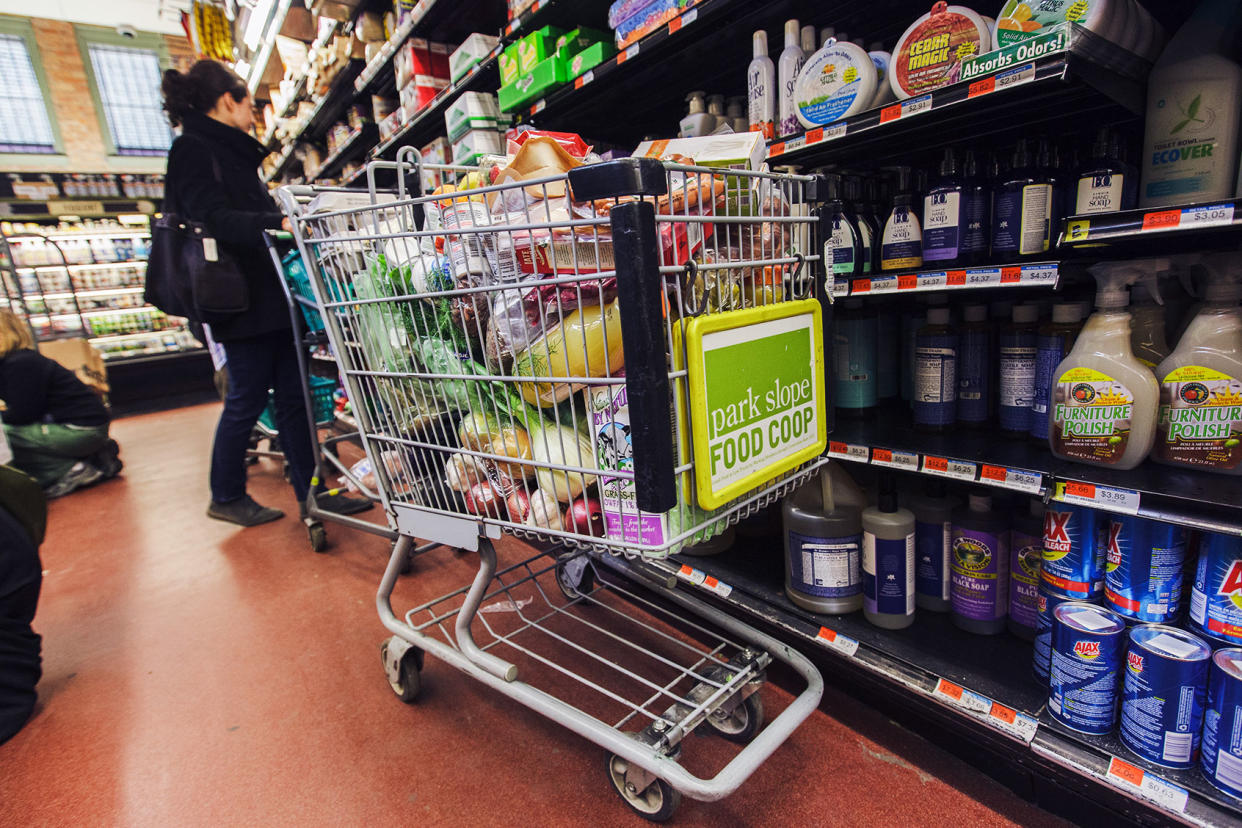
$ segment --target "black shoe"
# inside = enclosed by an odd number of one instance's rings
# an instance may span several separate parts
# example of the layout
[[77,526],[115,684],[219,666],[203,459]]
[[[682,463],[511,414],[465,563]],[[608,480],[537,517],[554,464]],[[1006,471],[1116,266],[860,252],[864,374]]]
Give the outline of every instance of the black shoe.
[[283,517],[284,513],[277,509],[262,506],[247,495],[237,500],[226,503],[211,502],[207,511],[207,515],[212,518],[237,524],[244,527],[250,527],[273,521]]
[[109,439],[104,447],[88,458],[89,462],[99,469],[105,479],[110,479],[118,475],[123,468],[123,463],[119,457],[119,445],[114,439]]
[[78,489],[95,483],[104,478],[102,471],[87,461],[79,461],[64,475],[44,490],[46,497],[50,499],[60,497]]
[[[315,503],[319,509],[343,516],[356,514],[371,509],[374,504],[370,499],[359,497],[352,497],[342,492],[335,493],[322,492],[315,494]],[[306,518],[306,504],[304,500],[300,505],[301,517]]]

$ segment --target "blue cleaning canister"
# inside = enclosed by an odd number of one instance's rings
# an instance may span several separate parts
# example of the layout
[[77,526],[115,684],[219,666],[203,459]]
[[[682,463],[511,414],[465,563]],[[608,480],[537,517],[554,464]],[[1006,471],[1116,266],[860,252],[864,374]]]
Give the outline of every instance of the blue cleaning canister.
[[1129,618],[1151,623],[1164,623],[1176,620],[1180,609],[1186,548],[1186,530],[1182,527],[1132,516],[1112,515],[1109,519],[1106,547],[1105,593],[1108,604],[1117,612]]
[[1197,636],[1173,627],[1151,624],[1130,628],[1124,673],[1120,726],[1121,741],[1140,758],[1165,767],[1190,768],[1197,756],[1207,687],[1208,667],[1212,652],[1210,646]]
[[1063,603],[1072,600],[1048,591],[1042,583],[1038,588],[1036,600],[1037,608],[1037,623],[1034,641],[1033,672],[1036,678],[1042,685],[1047,686],[1049,681],[1051,656],[1053,616],[1055,609]]
[[1119,668],[1123,653],[1126,625],[1122,617],[1104,607],[1077,601],[1068,601],[1055,608],[1053,619],[1048,708],[1050,715],[1061,724],[1076,731],[1099,735],[1111,733],[1116,719],[1118,702]]
[[1105,554],[1104,535],[1107,525],[1107,515],[1102,520],[1096,510],[1053,501],[1047,504],[1044,515],[1044,545],[1040,579],[1049,590],[1065,597],[1090,600],[1100,597],[1103,591]]
[[1242,644],[1242,537],[1204,532],[1201,537],[1198,565],[1191,594],[1189,617],[1191,627],[1211,638],[1235,645]]
[[1219,789],[1235,797],[1242,797],[1242,648],[1227,648],[1216,651],[1212,658],[1202,739],[1201,767],[1206,778]]

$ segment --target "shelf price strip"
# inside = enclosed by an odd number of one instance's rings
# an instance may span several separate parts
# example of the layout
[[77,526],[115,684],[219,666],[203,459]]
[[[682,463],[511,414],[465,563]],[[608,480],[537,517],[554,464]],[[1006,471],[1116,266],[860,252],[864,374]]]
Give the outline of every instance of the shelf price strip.
[[668,23],[668,35],[674,34],[697,19],[697,9],[693,8]]
[[1143,218],[1142,231],[1158,231],[1176,229],[1182,227],[1201,228],[1232,225],[1234,216],[1234,205],[1230,203],[1199,206],[1146,213]]
[[880,123],[882,124],[908,117],[928,111],[932,108],[932,96],[930,93],[919,97],[909,99],[882,109],[880,115]]
[[879,448],[874,448],[871,454],[871,463],[875,465],[912,471],[918,471],[919,465],[919,455],[915,453]]
[[968,88],[968,99],[982,96],[998,90],[1026,83],[1035,79],[1035,64],[1031,62],[993,75],[970,84]]
[[694,585],[699,586],[724,598],[728,597],[732,591],[732,587],[705,573],[687,565],[682,565],[676,574],[678,578]]
[[1188,791],[1181,787],[1117,757],[1112,756],[1106,776],[1107,781],[1120,788],[1134,792],[1174,812],[1184,812],[1188,801]]
[[1054,263],[1040,263],[1028,265],[927,272],[896,275],[873,276],[854,279],[848,283],[852,294],[869,293],[878,294],[883,293],[951,288],[970,288],[998,286],[1055,284],[1058,276],[1058,265]]
[[1057,483],[1053,499],[1063,502],[1130,514],[1135,514],[1139,512],[1141,496],[1137,491],[1101,486],[1089,483],[1071,481]]
[[927,455],[923,459],[922,469],[924,473],[961,480],[973,482],[977,475],[977,465],[972,462]]
[[854,656],[860,646],[858,641],[828,628],[821,626],[816,636],[816,641],[827,648],[840,652],[850,657]]
[[1043,487],[1043,475],[1039,472],[1015,468],[983,464],[980,471],[980,480],[998,486],[1032,494],[1039,494]]
[[870,451],[868,447],[836,441],[830,441],[828,452],[830,456],[855,462],[867,463],[870,459]]
[[932,694],[951,706],[966,711],[976,718],[1028,744],[1033,740],[1039,724],[1036,719],[992,700],[987,697],[964,688],[940,677]]

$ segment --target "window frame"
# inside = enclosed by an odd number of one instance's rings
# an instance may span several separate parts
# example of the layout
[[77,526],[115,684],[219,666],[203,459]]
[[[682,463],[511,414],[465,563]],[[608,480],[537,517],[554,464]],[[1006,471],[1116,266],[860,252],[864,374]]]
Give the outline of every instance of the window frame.
[[167,150],[136,153],[120,153],[116,145],[98,87],[98,83],[90,53],[90,45],[110,46],[151,51],[156,54],[161,74],[172,65],[166,42],[162,35],[155,33],[138,33],[131,37],[123,36],[110,29],[75,24],[75,33],[89,91],[107,156],[112,159],[157,158],[166,156]]
[[50,159],[64,156],[65,151],[61,132],[56,115],[56,110],[33,26],[28,18],[0,15],[0,34],[15,36],[23,41],[43,97],[44,105],[51,129],[53,141],[53,152],[39,152],[5,151],[0,153],[0,158],[29,159],[43,158]]

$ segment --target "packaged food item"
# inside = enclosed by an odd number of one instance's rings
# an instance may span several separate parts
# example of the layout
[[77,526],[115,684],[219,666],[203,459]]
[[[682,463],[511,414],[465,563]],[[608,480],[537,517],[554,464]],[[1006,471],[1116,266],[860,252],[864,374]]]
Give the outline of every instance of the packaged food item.
[[495,130],[502,124],[496,96],[489,93],[468,91],[461,94],[447,106],[444,117],[447,135],[450,141],[456,141],[468,130]]
[[623,49],[677,17],[683,9],[690,5],[690,0],[617,0],[609,9],[609,26],[614,29],[617,49]]
[[450,79],[455,83],[465,76],[469,70],[486,59],[499,42],[498,37],[477,33],[471,33],[452,53],[449,58],[449,67]]
[[519,75],[515,81],[500,88],[498,95],[499,107],[502,112],[509,112],[556,88],[567,80],[566,66],[554,56],[539,63],[526,73]]
[[992,37],[984,18],[965,6],[950,6],[941,0],[907,29],[894,47],[888,78],[893,92],[899,100],[919,95],[960,80],[962,63],[967,58],[983,54],[991,49]]
[[555,26],[545,26],[522,37],[517,43],[518,69],[519,73],[527,73],[532,71],[539,63],[553,56],[556,50],[556,39],[565,32]]

